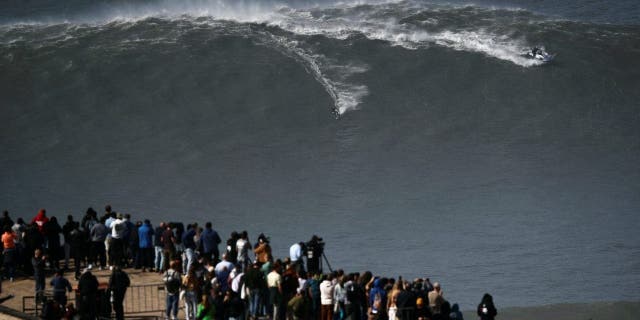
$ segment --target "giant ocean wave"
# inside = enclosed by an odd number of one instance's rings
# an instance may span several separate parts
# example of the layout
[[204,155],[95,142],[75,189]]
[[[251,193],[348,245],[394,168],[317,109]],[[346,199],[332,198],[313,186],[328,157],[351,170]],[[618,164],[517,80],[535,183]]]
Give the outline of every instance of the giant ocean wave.
[[469,6],[449,6],[426,4],[415,1],[401,1],[372,4],[342,4],[326,7],[297,8],[279,5],[242,2],[231,4],[225,2],[211,3],[188,2],[181,4],[170,2],[152,5],[122,6],[72,20],[51,18],[35,21],[12,22],[1,26],[0,43],[11,46],[27,37],[29,46],[37,47],[56,42],[62,46],[82,42],[82,37],[94,35],[105,36],[104,46],[122,47],[155,43],[174,43],[190,32],[204,28],[211,32],[211,37],[227,35],[250,38],[257,44],[268,46],[282,53],[303,66],[307,71],[325,90],[333,101],[332,109],[340,114],[358,108],[368,92],[367,86],[354,80],[354,76],[366,72],[369,66],[360,60],[334,57],[334,50],[314,48],[314,38],[320,36],[330,39],[333,46],[348,47],[359,37],[371,41],[381,41],[390,46],[396,46],[409,50],[424,50],[434,46],[477,54],[511,63],[518,67],[538,66],[541,62],[525,58],[523,52],[540,43],[527,40],[527,31],[548,27],[542,18],[521,10],[491,9]]

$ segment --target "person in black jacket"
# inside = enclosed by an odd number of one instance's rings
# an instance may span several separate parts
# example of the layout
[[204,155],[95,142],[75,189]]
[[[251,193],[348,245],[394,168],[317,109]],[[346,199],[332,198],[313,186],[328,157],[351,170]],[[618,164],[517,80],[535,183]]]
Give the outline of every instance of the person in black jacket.
[[109,287],[111,294],[112,305],[116,315],[116,319],[120,320],[124,319],[124,311],[123,302],[127,289],[130,285],[130,280],[127,274],[122,270],[120,266],[115,266],[110,277],[109,283]]
[[79,308],[78,313],[83,320],[88,319],[92,320],[96,318],[96,306],[98,290],[99,285],[97,279],[91,272],[88,268],[80,277],[78,284],[78,289],[79,297],[80,301],[75,301]]
[[68,215],[66,223],[62,226],[62,231],[64,238],[64,261],[65,259],[64,266],[65,271],[69,269],[69,262],[71,255],[71,239],[70,232],[76,228],[76,224],[74,220],[72,215]]
[[45,266],[46,256],[42,255],[42,250],[39,248],[34,251],[34,255],[32,258],[32,265],[34,272],[35,285],[36,299],[39,302],[43,302],[45,286]]
[[497,314],[497,311],[494,305],[493,300],[491,294],[485,293],[480,303],[477,308],[477,314],[481,320],[494,320]]
[[60,237],[59,237],[63,230],[59,224],[56,217],[52,216],[43,226],[48,247],[47,253],[49,260],[55,270],[59,268],[60,253],[61,253]]

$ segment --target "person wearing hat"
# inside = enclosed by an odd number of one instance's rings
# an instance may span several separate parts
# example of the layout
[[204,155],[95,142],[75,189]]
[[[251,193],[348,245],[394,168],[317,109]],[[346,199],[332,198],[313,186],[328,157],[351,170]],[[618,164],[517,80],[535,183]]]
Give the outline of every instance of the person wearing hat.
[[430,311],[428,307],[425,305],[424,300],[421,296],[416,299],[416,311],[415,315],[417,320],[424,320],[431,319],[432,316]]

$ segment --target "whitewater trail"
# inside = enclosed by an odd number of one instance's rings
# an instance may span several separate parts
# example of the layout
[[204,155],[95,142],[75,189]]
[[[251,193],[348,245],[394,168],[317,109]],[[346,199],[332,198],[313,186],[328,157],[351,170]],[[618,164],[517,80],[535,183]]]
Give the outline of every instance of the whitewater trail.
[[[354,74],[367,72],[368,67],[364,65],[350,64],[341,64],[334,62],[322,55],[314,53],[301,47],[299,42],[282,36],[278,36],[267,32],[261,32],[266,45],[277,50],[287,56],[302,64],[306,71],[313,76],[316,81],[320,83],[333,100],[334,104],[333,110],[340,115],[350,110],[355,110],[361,102],[361,99],[368,94],[368,88],[364,85],[355,84],[349,83],[348,78]],[[330,71],[332,76],[327,75]]]

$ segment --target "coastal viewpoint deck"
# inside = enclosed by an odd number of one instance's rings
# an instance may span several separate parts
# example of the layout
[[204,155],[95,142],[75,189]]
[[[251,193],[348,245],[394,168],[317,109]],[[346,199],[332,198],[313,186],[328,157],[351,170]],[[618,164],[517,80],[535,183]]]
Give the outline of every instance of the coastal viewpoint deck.
[[[501,309],[498,304],[498,319],[514,319],[523,320],[546,319],[573,320],[584,320],[588,319],[597,320],[628,320],[637,319],[640,312],[640,301],[620,302],[605,302],[566,304]],[[144,273],[140,270],[126,269],[131,279],[131,287],[127,292],[124,303],[126,319],[163,319],[164,301],[165,294],[160,275],[154,272],[148,272]],[[6,301],[0,305],[0,319],[4,320],[23,319],[37,319],[33,314],[33,309],[23,313],[23,308],[33,308],[33,301],[35,284],[33,278],[18,277],[14,282],[2,281],[3,291],[0,296],[5,297],[8,293],[16,296]],[[92,270],[100,283],[108,283],[110,271],[106,270]],[[467,311],[463,313],[465,319],[476,319],[475,311]],[[75,289],[78,283],[73,278],[72,271],[65,274]],[[47,288],[50,288],[51,275],[46,278]],[[462,306],[463,311],[471,309],[475,306]],[[179,319],[184,319],[183,309],[180,309]],[[74,301],[74,293],[68,294],[70,301]],[[154,310],[147,312],[140,312],[140,310]]]
[[[141,272],[141,270],[129,269],[125,269],[131,280],[131,286],[128,290],[124,301],[125,313],[128,318],[159,318],[163,318],[165,307],[165,300],[166,294],[164,290],[164,286],[161,281],[161,275],[155,272]],[[17,277],[13,283],[6,280],[2,282],[2,297],[12,293],[15,297],[4,302],[2,306],[9,309],[14,310],[19,314],[9,315],[6,309],[0,311],[2,315],[2,319],[16,319],[21,318],[20,313],[31,316],[35,315],[42,307],[35,304],[35,283],[33,277]],[[97,278],[102,287],[106,287],[109,279],[110,271],[93,269],[92,272]],[[64,275],[70,282],[75,291],[77,287],[77,282],[73,276],[73,272],[68,272]],[[46,291],[50,292],[51,287],[49,284],[54,275],[48,275],[46,279]],[[67,294],[69,302],[75,302],[75,293],[73,292]],[[179,317],[183,314],[181,309]]]

